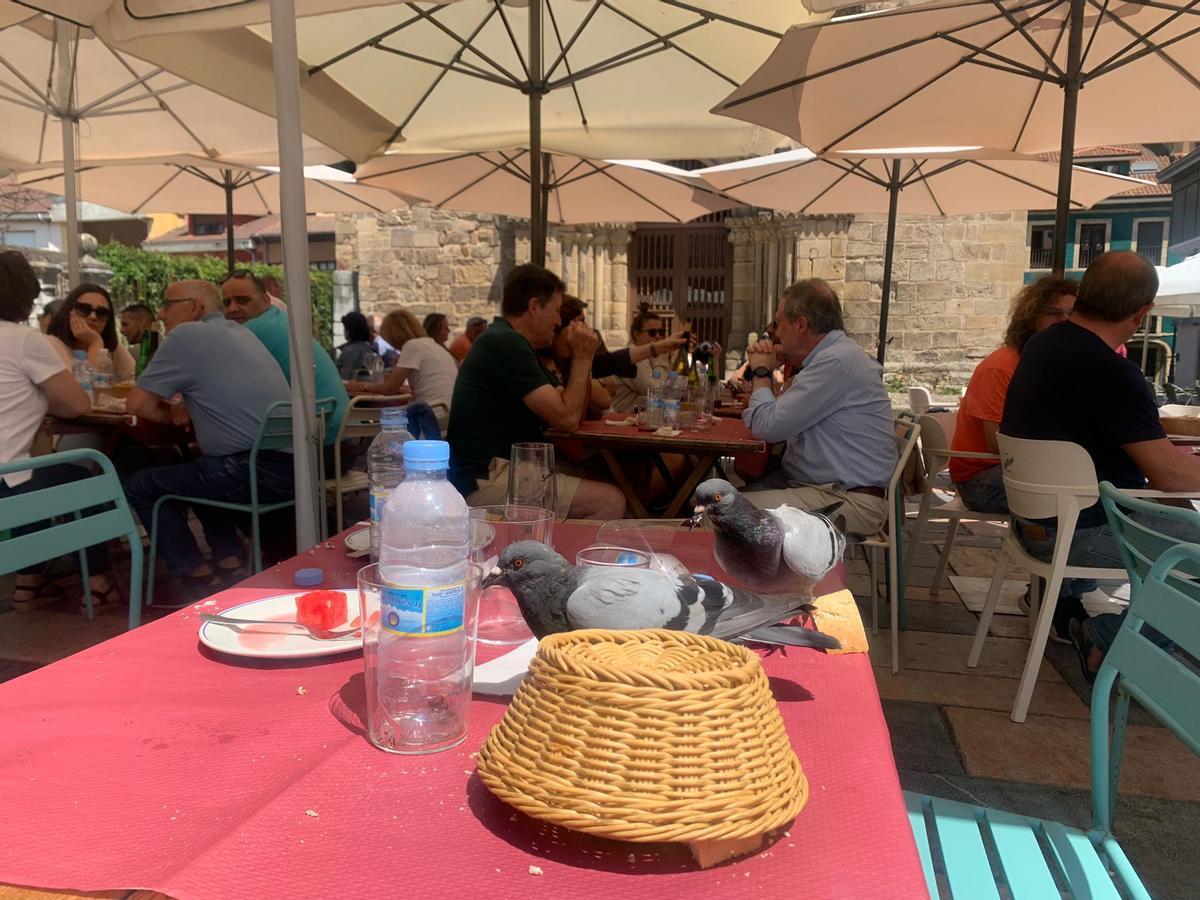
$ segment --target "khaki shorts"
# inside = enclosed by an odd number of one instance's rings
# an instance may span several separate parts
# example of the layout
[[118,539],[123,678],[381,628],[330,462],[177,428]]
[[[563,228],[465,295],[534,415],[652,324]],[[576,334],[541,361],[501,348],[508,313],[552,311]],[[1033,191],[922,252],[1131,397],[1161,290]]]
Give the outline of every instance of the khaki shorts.
[[[509,460],[501,458],[492,458],[486,478],[477,479],[477,489],[465,499],[470,507],[476,507],[505,504],[507,500]],[[555,492],[556,496],[555,511],[556,517],[560,519],[566,518],[579,486],[584,479],[569,475],[557,474],[555,478]]]

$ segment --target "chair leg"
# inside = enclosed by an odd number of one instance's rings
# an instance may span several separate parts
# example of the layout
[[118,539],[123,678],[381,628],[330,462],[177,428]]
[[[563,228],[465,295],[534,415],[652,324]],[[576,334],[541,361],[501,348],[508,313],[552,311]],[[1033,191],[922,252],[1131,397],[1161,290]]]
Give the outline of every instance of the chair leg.
[[139,626],[141,622],[143,552],[140,536],[136,529],[127,536],[130,550],[130,577],[128,627],[131,630]]
[[156,563],[157,531],[157,523],[160,506],[163,501],[161,497],[153,506],[152,511],[149,539],[149,551],[146,580],[147,585],[145,604],[152,607],[154,599]]
[[337,533],[340,534],[344,529],[344,507],[343,502],[344,496],[341,490],[341,484],[340,477],[335,475],[335,479],[336,501],[335,499]]
[[252,552],[254,560],[255,574],[261,573],[263,567],[262,563],[261,542],[259,512],[257,506],[251,511],[252,523]]
[[889,582],[890,622],[890,636],[892,663],[892,673],[896,674],[899,669],[899,633],[901,625],[901,607],[903,600],[903,588],[898,570],[897,546],[893,545],[887,549]]
[[905,556],[904,570],[907,578],[911,580],[911,573],[915,564],[915,559],[921,536],[928,519],[931,493],[925,493],[922,497],[920,508],[911,533],[911,544]]
[[85,550],[80,550],[79,553],[81,578],[87,621],[94,621],[94,614],[93,603],[90,588],[90,574]]
[[1062,569],[1056,567],[1046,585],[1046,594],[1040,608],[1026,661],[1018,687],[1017,695],[1011,715],[1013,722],[1024,723],[1028,708],[1044,656],[1044,652],[1057,604],[1058,595],[1063,579]]
[[1029,605],[1028,628],[1029,634],[1032,639],[1036,622],[1039,615],[1041,603],[1041,593],[1045,582],[1039,576],[1031,574],[1029,589]]
[[1008,565],[1007,555],[1002,548],[997,560],[996,568],[980,618],[968,657],[967,666],[973,668],[977,667],[984,641],[988,633],[991,621],[999,601],[1000,595]]
[[950,517],[947,524],[947,530],[943,545],[930,588],[930,597],[937,596],[944,578],[950,553],[953,547],[959,525],[959,520]]
[[1130,701],[1130,695],[1118,685],[1118,691],[1111,745],[1111,756],[1108,775],[1109,791],[1108,820],[1106,824],[1106,830],[1111,828],[1111,818],[1112,800],[1118,796],[1119,786],[1119,777],[1127,722],[1129,713]]
[[864,547],[864,555],[867,560],[869,572],[872,616],[872,635],[878,635],[878,574],[877,569],[878,565],[877,552],[878,548],[873,547]]
[[1093,828],[1107,832],[1111,825],[1111,797],[1110,790],[1114,784],[1116,768],[1110,756],[1112,752],[1109,730],[1109,714],[1111,691],[1116,679],[1116,670],[1112,667],[1102,667],[1092,690],[1090,731],[1093,757],[1091,763],[1093,818]]

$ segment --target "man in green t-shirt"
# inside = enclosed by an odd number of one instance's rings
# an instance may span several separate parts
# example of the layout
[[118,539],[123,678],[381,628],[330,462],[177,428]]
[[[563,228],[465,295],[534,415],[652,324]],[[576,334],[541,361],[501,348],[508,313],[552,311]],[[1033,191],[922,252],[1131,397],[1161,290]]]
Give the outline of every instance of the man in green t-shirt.
[[[456,460],[456,482],[466,490],[468,502],[472,507],[503,503],[507,500],[508,467],[512,443],[543,441],[546,426],[573,432],[582,418],[588,397],[593,359],[599,343],[596,333],[579,319],[566,328],[573,359],[567,384],[562,389],[541,365],[535,351],[549,346],[554,338],[565,286],[555,274],[539,266],[526,264],[514,268],[504,282],[500,315],[474,342],[458,373],[447,434]],[[556,478],[557,514],[578,518],[614,519],[624,516],[625,500],[617,486],[559,474]]]

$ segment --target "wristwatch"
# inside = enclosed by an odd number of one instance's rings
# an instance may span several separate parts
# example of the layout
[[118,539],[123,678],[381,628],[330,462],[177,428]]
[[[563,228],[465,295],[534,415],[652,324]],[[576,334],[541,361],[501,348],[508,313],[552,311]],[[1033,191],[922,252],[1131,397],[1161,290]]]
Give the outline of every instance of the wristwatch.
[[771,371],[766,367],[760,365],[752,370],[751,375],[756,378],[763,378],[767,379],[771,378]]

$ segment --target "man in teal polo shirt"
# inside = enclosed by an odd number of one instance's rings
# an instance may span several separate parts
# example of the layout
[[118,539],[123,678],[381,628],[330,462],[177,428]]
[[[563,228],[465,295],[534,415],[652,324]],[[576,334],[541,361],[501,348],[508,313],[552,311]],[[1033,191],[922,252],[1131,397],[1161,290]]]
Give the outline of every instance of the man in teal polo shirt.
[[[283,310],[273,305],[260,279],[249,270],[238,269],[222,280],[221,289],[226,319],[245,325],[262,343],[278,363],[289,383],[291,378],[288,317]],[[315,390],[317,399],[332,398],[335,402],[335,409],[328,423],[325,441],[327,470],[332,464],[332,449],[349,400],[338,370],[332,359],[320,344],[313,340],[313,356],[315,363]]]

